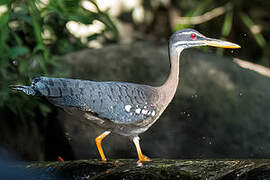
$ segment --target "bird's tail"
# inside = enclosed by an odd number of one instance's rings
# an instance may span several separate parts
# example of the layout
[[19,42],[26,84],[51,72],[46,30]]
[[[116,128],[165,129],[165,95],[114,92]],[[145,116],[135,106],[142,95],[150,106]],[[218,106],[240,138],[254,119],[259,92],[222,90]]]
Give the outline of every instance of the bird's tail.
[[41,94],[39,92],[35,90],[32,86],[28,86],[16,85],[10,85],[9,88],[13,90],[22,91],[26,94],[28,95],[37,96],[39,95],[37,94]]

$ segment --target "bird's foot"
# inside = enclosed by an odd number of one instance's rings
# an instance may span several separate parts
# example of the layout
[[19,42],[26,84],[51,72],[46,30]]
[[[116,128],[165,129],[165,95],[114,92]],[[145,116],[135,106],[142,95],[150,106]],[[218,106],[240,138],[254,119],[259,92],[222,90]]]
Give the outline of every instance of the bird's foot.
[[146,156],[142,154],[139,156],[139,160],[137,161],[138,163],[151,161],[151,159]]
[[105,159],[102,158],[100,162],[102,163],[106,163],[107,161],[106,157]]
[[64,162],[64,160],[61,156],[57,156],[58,161],[60,162]]

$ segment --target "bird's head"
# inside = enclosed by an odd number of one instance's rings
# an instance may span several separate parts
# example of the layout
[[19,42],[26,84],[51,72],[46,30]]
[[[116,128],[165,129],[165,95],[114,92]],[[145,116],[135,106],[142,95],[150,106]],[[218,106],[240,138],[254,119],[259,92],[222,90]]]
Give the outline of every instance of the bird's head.
[[170,41],[170,48],[174,48],[179,52],[186,48],[194,47],[199,46],[211,46],[225,48],[240,48],[240,46],[236,44],[226,41],[210,38],[207,37],[203,35],[197,31],[192,29],[183,29],[176,32],[171,36]]

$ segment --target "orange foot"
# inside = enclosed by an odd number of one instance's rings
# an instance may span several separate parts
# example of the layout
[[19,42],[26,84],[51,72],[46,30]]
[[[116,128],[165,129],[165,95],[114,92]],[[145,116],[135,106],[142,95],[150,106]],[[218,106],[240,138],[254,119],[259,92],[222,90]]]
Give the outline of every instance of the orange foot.
[[139,160],[137,161],[138,163],[143,162],[147,162],[152,160],[146,156],[142,154],[139,155]]
[[139,159],[137,162],[140,163],[140,162],[151,161],[149,158],[143,155],[140,147],[139,141],[139,137],[137,136],[133,138],[133,141],[136,147],[137,152]]
[[107,161],[107,159],[103,159],[99,162],[104,163],[108,162]]
[[63,162],[64,162],[64,160],[61,156],[57,156],[58,161]]

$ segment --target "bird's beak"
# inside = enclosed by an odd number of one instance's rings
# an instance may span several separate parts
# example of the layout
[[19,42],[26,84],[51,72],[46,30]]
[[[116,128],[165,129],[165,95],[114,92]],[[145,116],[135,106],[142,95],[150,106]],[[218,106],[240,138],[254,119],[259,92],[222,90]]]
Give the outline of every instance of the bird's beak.
[[210,38],[205,38],[205,40],[203,40],[207,46],[219,47],[224,48],[242,48],[239,45],[226,41],[216,39]]

